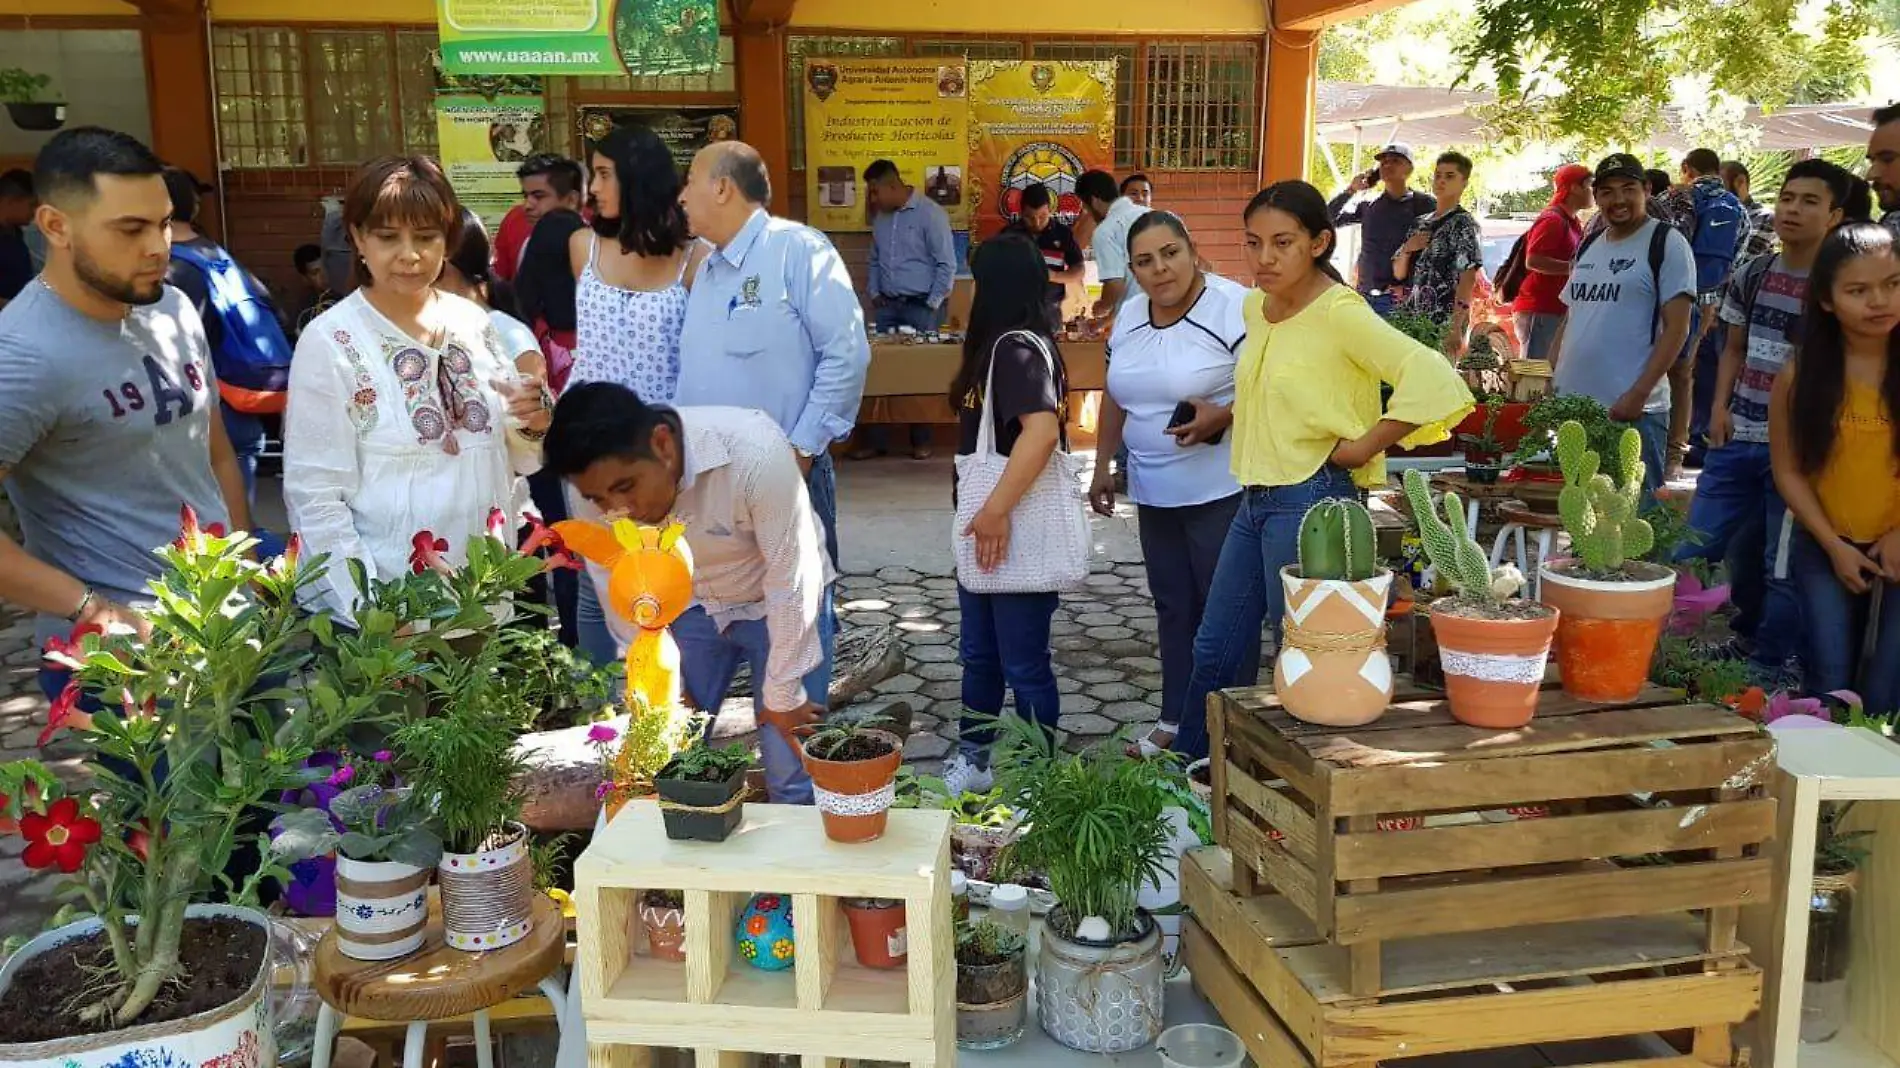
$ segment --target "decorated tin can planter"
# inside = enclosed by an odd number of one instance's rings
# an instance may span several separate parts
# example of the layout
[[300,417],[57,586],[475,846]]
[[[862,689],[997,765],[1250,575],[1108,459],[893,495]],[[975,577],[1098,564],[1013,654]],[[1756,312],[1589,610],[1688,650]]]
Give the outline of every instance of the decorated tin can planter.
[[399,958],[420,948],[427,919],[427,887],[433,870],[392,861],[380,862],[357,861],[340,855],[336,859],[336,885],[337,903],[335,914],[338,948],[345,956],[361,960],[387,960]]
[[502,845],[472,854],[445,853],[438,865],[445,943],[452,948],[469,951],[485,951],[505,947],[523,939],[531,928],[532,870],[526,830],[519,824],[510,825]]

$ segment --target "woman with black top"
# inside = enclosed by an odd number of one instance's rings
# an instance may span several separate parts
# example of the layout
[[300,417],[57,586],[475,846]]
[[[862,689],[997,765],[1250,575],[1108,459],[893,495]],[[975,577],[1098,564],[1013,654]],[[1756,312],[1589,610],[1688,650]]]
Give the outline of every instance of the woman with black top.
[[[959,456],[976,452],[986,381],[992,391],[995,451],[1009,459],[1003,476],[963,535],[975,538],[978,567],[990,570],[1003,563],[1011,550],[1011,513],[1059,447],[1066,448],[1066,374],[1043,299],[1048,273],[1035,243],[1021,235],[1005,233],[980,245],[973,259],[974,294],[960,368],[951,386],[950,401],[959,414]],[[1055,732],[1060,698],[1052,663],[1050,629],[1059,598],[1057,592],[978,594],[960,586],[963,723],[959,750],[946,764],[943,775],[951,796],[990,789],[989,752],[994,730],[984,729],[984,718],[1000,715],[1006,685],[1015,695],[1017,714]]]

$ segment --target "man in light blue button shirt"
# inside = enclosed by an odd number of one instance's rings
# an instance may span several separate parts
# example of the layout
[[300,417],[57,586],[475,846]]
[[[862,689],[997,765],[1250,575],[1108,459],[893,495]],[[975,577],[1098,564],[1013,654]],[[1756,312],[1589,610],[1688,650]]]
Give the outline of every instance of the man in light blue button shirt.
[[783,428],[806,474],[813,506],[824,522],[827,552],[837,564],[835,477],[827,447],[848,435],[855,424],[871,356],[862,309],[845,265],[830,241],[818,230],[768,214],[771,185],[763,160],[751,146],[729,140],[708,146],[695,156],[680,198],[694,233],[717,248],[701,264],[689,297],[681,340],[681,371],[675,398],[676,406],[731,406],[764,410]]
[[[920,190],[905,183],[896,164],[886,158],[873,162],[864,173],[872,219],[872,246],[868,271],[869,291],[875,306],[875,325],[880,334],[906,327],[923,334],[938,330],[956,273],[956,252],[948,213]],[[889,452],[889,432],[887,426],[873,425],[860,428],[861,447],[851,454],[853,459],[866,459]],[[931,429],[927,424],[913,424],[908,429],[913,459],[928,459]]]

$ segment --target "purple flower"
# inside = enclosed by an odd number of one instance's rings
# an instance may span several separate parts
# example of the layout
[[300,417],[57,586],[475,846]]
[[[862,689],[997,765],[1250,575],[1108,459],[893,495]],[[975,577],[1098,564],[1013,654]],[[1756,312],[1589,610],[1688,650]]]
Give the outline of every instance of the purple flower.
[[615,741],[619,735],[616,729],[606,723],[596,723],[589,728],[587,739],[590,744],[604,745]]
[[596,785],[595,793],[597,801],[604,800],[612,790],[613,784],[606,782],[602,782]]
[[341,766],[326,780],[328,785],[339,788],[347,786],[354,778],[355,772],[353,767],[347,764]]
[[393,753],[387,749],[378,751],[373,754],[373,761],[380,763],[390,763],[393,759]]

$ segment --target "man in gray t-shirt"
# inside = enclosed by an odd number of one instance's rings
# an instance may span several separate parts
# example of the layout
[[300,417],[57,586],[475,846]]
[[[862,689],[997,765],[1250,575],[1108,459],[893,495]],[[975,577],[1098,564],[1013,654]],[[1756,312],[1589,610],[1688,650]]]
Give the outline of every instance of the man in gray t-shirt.
[[202,323],[178,291],[163,285],[168,262],[170,200],[151,151],[127,135],[82,126],[57,135],[38,156],[36,180],[42,199],[37,220],[49,239],[45,273],[0,313],[0,473],[24,531],[25,549],[0,535],[0,599],[35,610],[40,640],[81,623],[138,625],[124,605],[146,598],[146,582],[161,570],[154,551],[178,537],[181,505],[191,505],[202,522],[249,527],[238,466],[216,413],[217,395]]
[[1651,495],[1660,486],[1666,458],[1670,396],[1667,373],[1686,340],[1696,280],[1694,256],[1686,238],[1647,215],[1648,190],[1640,161],[1622,153],[1605,158],[1595,171],[1594,192],[1607,227],[1581,246],[1563,292],[1568,311],[1549,352],[1556,367],[1553,383],[1556,392],[1588,395],[1603,404],[1615,419],[1635,425],[1643,439],[1646,491]]

